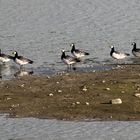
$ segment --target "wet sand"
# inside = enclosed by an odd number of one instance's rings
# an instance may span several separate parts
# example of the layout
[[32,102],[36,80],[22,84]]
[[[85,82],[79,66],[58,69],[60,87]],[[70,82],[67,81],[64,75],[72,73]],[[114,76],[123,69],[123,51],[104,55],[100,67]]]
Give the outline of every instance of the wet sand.
[[[140,120],[140,98],[133,96],[137,93],[140,93],[140,65],[128,65],[112,70],[99,72],[72,72],[60,74],[51,77],[37,76],[27,76],[20,78],[15,79],[8,81],[0,81],[0,113],[10,113],[10,117],[26,117],[49,118],[53,118],[65,120],[83,120],[87,119],[92,120],[92,119],[99,120]],[[122,100],[122,104],[115,105],[110,103],[110,99],[120,98]]]

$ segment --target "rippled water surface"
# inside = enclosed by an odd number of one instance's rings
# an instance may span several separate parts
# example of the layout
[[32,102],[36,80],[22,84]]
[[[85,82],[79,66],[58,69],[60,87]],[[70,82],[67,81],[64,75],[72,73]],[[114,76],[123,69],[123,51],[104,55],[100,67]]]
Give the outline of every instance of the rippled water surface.
[[[68,50],[67,54],[70,54],[70,43],[75,43],[77,48],[83,49],[90,53],[90,56],[86,57],[81,64],[77,64],[77,70],[96,70],[105,69],[109,67],[102,67],[102,64],[110,64],[117,63],[109,56],[110,50],[109,46],[113,44],[117,49],[131,54],[131,48],[132,50],[131,42],[136,41],[139,47],[140,43],[139,39],[140,35],[140,0],[63,0],[0,0],[0,47],[4,53],[11,54],[13,50],[19,51],[19,55],[22,55],[34,61],[34,65],[27,65],[25,71],[19,71],[19,67],[12,62],[5,65],[0,65],[0,78],[5,79],[10,79],[17,75],[24,75],[26,72],[38,74],[52,74],[56,72],[60,72],[66,70],[66,66],[62,63],[60,58],[62,49]],[[32,118],[18,119],[6,118],[3,114],[0,118],[0,140],[68,140],[115,140],[122,139],[127,140],[136,139],[140,139],[140,122],[66,122],[54,120],[41,120]],[[139,63],[139,60],[136,60],[132,55],[124,61],[127,63]]]
[[26,118],[20,119],[14,118],[7,118],[3,115],[1,115],[0,118],[0,140],[135,140],[133,139],[138,140],[140,139],[140,126],[139,128],[140,122],[135,121],[125,122],[120,122],[116,121],[112,122],[102,122],[98,121],[94,122],[71,122],[67,121],[49,120],[44,120],[32,118]]
[[[116,63],[109,55],[110,49],[108,46],[112,44],[115,45],[116,49],[130,53],[132,48],[131,43],[132,41],[136,41],[139,46],[140,42],[139,40],[140,32],[140,15],[139,17],[140,9],[140,4],[139,0],[132,0],[134,1],[126,0],[85,0],[32,0],[0,0],[0,47],[4,53],[11,54],[13,49],[19,52],[19,55],[22,55],[33,60],[34,64],[30,66],[26,66],[27,71],[34,71],[35,74],[51,74],[65,70],[66,70],[66,66],[62,63],[60,58],[62,49],[70,51],[70,43],[74,42],[77,48],[88,51],[90,54],[90,56],[86,57],[82,64],[77,64],[77,70],[84,69],[92,69],[90,70],[102,69],[102,64]],[[12,77],[18,70],[18,66],[11,62],[6,67],[0,66],[1,74],[5,79]],[[135,60],[132,55],[124,61],[128,63],[133,63]],[[71,54],[68,51],[67,54]]]

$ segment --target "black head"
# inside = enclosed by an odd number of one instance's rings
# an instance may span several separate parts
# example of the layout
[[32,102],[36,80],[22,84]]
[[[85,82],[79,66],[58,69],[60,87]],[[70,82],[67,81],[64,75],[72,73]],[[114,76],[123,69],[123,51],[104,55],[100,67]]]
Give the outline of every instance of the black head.
[[112,57],[112,54],[115,50],[113,45],[110,46],[111,50],[110,54]]
[[75,48],[75,44],[73,43],[71,43],[70,46],[73,47],[74,46]]
[[15,57],[18,57],[18,55],[17,51],[14,51],[13,53]]
[[130,45],[134,45],[133,46],[137,44],[134,42]]
[[65,50],[60,51],[62,52],[61,59],[65,58]]
[[110,46],[110,47],[113,52],[115,50],[113,45]]
[[72,47],[71,52],[75,51],[75,45],[76,44],[72,43],[69,45]]
[[134,41],[131,45],[133,46],[133,49],[136,49],[136,43]]
[[62,53],[65,53],[65,50],[61,50]]
[[114,49],[114,46],[112,45],[109,47],[112,49]]

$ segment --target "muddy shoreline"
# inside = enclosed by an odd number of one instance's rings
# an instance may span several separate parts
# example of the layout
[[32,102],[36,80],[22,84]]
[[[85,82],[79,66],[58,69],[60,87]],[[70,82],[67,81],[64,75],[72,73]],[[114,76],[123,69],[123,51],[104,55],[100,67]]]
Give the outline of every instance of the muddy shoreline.
[[[51,77],[37,76],[27,76],[20,78],[8,81],[0,81],[0,113],[9,113],[11,117],[27,117],[48,118],[52,118],[66,120],[83,120],[87,119],[102,120],[140,120],[140,98],[133,96],[137,93],[140,93],[140,65],[127,65],[129,66],[124,66],[117,69],[107,71],[89,72],[75,72],[65,73],[57,75]],[[122,104],[110,104],[110,100],[114,99],[119,97],[122,101]]]

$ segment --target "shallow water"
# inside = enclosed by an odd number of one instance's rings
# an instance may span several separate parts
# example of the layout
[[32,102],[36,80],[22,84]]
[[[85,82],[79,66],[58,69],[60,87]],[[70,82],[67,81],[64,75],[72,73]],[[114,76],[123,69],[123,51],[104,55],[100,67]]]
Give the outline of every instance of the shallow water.
[[[139,40],[140,32],[140,0],[134,0],[133,1],[127,0],[58,0],[0,0],[0,47],[4,53],[11,54],[13,50],[19,51],[19,55],[22,55],[34,61],[34,64],[26,66],[26,71],[36,74],[52,74],[66,70],[66,66],[62,63],[60,58],[62,49],[69,50],[71,49],[69,45],[70,43],[74,42],[77,48],[85,50],[90,53],[90,56],[86,57],[82,64],[77,64],[77,70],[94,70],[109,69],[101,64],[110,64],[117,63],[109,56],[110,50],[109,46],[113,44],[117,49],[131,54],[131,48],[132,50],[131,42],[135,40],[139,46],[140,42]],[[41,120],[32,118],[22,119],[18,119],[6,118],[3,114],[0,118],[0,139],[3,140],[58,140],[83,140],[87,139],[97,140],[140,139],[140,130],[139,128],[140,122],[69,122],[53,120]],[[12,62],[11,62],[6,65],[0,65],[0,78],[5,79],[9,79],[19,74],[24,71],[19,71],[19,67]],[[124,61],[127,63],[139,63],[139,60],[136,60],[132,55]]]
[[21,119],[15,118],[6,118],[5,115],[1,115],[0,118],[0,139],[3,140],[129,140],[140,139],[140,126],[139,128],[140,122],[136,121],[125,122],[121,121],[106,122],[102,121],[88,122],[71,122],[67,121],[49,120],[44,119],[26,118]]
[[[131,43],[132,41],[136,41],[139,46],[140,42],[139,40],[140,32],[140,15],[139,17],[140,7],[139,0],[132,0],[134,1],[127,0],[121,1],[123,0],[89,0],[85,1],[81,0],[38,0],[25,0],[21,1],[17,0],[0,0],[0,47],[4,53],[11,54],[13,50],[19,51],[19,55],[22,55],[34,61],[34,64],[30,66],[26,66],[27,71],[34,71],[35,74],[54,74],[52,73],[63,71],[67,69],[65,65],[62,63],[60,58],[62,49],[70,51],[70,46],[69,44],[73,42],[76,43],[76,47],[86,51],[90,53],[90,56],[84,58],[87,59],[81,64],[77,64],[77,70],[84,69],[96,70],[96,68],[102,69],[103,68],[102,64],[111,63],[117,63],[109,56],[110,50],[109,45],[114,44],[117,50],[120,50],[125,52],[130,53],[132,48]],[[10,68],[9,73],[11,72],[11,75],[4,73],[3,75],[3,79],[12,78],[17,71],[18,66],[11,62],[9,68]],[[126,63],[134,63],[132,54],[128,59],[125,60]],[[68,51],[67,54],[71,54]]]

